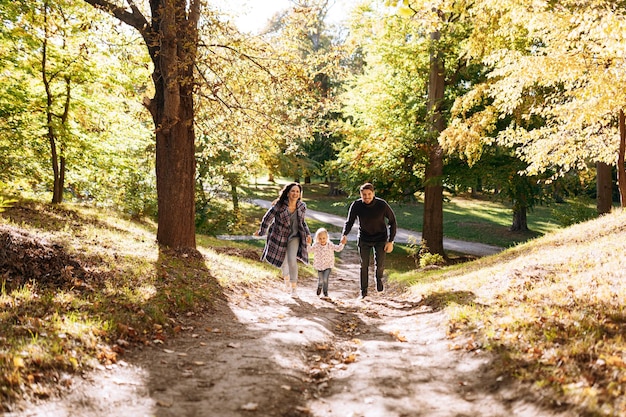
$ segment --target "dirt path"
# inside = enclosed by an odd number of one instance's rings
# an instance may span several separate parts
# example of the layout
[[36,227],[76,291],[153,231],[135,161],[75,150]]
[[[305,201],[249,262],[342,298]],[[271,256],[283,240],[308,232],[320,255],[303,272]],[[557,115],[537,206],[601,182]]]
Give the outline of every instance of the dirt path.
[[417,416],[566,416],[535,401],[529,391],[508,383],[488,370],[489,359],[485,354],[450,350],[445,334],[444,314],[417,300],[410,300],[393,288],[380,295],[371,287],[371,300],[358,302],[358,268],[354,248],[348,247],[342,253],[330,280],[330,301],[315,296],[316,279],[301,280],[298,299],[287,295],[278,281],[272,288],[250,288],[229,294],[229,301],[208,317],[189,317],[180,337],[157,346],[135,351],[113,367],[89,373],[71,383],[66,397],[31,405],[20,411],[5,416],[134,416],[184,417],[207,416],[231,417],[254,416],[412,417]]

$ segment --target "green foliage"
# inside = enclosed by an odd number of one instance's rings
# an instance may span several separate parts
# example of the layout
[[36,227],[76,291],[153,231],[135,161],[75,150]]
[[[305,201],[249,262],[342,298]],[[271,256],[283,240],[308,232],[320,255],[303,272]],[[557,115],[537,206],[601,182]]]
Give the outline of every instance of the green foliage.
[[11,199],[7,199],[2,196],[0,196],[0,214],[8,208],[12,207],[12,204],[17,202],[19,200]]
[[[147,113],[136,96],[144,91],[148,73],[145,51],[137,49],[137,43],[115,28],[90,6],[83,2],[59,2],[5,2],[0,9],[5,20],[0,31],[0,73],[10,72],[13,76],[0,79],[0,180],[5,180],[7,188],[25,195],[47,193],[52,190],[51,148],[49,135],[53,134],[57,155],[65,161],[65,195],[77,200],[119,205],[135,191],[126,187],[134,181],[134,175],[153,176],[140,167],[143,153],[151,136]],[[45,73],[41,54],[46,44]],[[47,22],[42,20],[43,7],[47,7]],[[132,203],[129,212],[135,212],[137,204]],[[44,73],[48,84],[41,81]]]
[[583,195],[568,200],[568,205],[560,205],[553,209],[553,216],[555,220],[560,226],[565,227],[590,220],[597,217],[597,210],[592,199]]
[[425,121],[426,112],[424,92],[426,87],[428,56],[427,44],[418,33],[419,29],[409,22],[380,15],[366,8],[355,22],[354,37],[363,51],[367,63],[362,74],[357,74],[342,97],[345,107],[344,115],[348,118],[343,128],[347,143],[340,151],[335,165],[346,190],[356,190],[365,180],[375,183],[380,195],[392,199],[402,199],[409,196],[421,187],[422,170],[427,159],[423,145],[430,137]]
[[419,263],[420,267],[424,268],[428,266],[433,266],[433,265],[437,266],[446,264],[445,263],[445,259],[439,254],[424,253],[420,256]]
[[409,257],[413,259],[416,265],[422,268],[425,268],[429,266],[438,266],[445,265],[446,261],[445,261],[444,257],[439,254],[434,254],[430,253],[427,244],[423,239],[419,244],[416,240],[412,239],[407,243],[407,252]]
[[236,234],[238,221],[237,217],[232,210],[228,208],[228,201],[223,199],[213,198],[211,200],[205,201],[198,200],[196,203],[196,229],[197,233],[213,236],[220,234]]

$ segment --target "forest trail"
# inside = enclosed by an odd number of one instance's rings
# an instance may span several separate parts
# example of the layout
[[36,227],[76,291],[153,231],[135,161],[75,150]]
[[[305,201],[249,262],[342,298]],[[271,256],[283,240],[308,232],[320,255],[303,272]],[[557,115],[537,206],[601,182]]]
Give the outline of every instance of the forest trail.
[[8,417],[26,416],[83,417],[125,416],[194,417],[198,416],[235,417],[247,416],[272,417],[383,417],[454,416],[509,417],[574,416],[542,404],[530,390],[489,371],[490,356],[479,350],[471,352],[449,346],[459,342],[446,339],[445,313],[424,300],[412,300],[399,288],[389,288],[381,295],[371,286],[369,300],[358,302],[358,260],[355,247],[348,245],[338,256],[336,268],[330,276],[329,301],[316,297],[316,277],[300,280],[297,299],[287,294],[278,278],[272,285],[227,290],[227,299],[207,316],[189,316],[178,337],[156,345],[133,350],[114,366],[91,372],[64,382],[68,387],[63,397],[21,406],[23,410],[4,414]]

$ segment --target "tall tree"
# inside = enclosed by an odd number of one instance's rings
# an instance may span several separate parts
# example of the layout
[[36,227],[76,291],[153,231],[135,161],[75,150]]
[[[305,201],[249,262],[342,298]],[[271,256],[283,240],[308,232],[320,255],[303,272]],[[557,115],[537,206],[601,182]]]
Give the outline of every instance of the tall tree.
[[428,163],[426,167],[424,181],[424,213],[422,239],[426,244],[430,253],[445,255],[443,244],[443,169],[444,163],[443,158],[444,154],[441,146],[438,141],[439,136],[445,128],[446,122],[444,115],[444,99],[446,82],[445,77],[445,64],[443,54],[439,45],[441,34],[439,29],[435,28],[430,35],[431,42],[428,89],[427,108],[432,139],[428,151]]
[[[466,63],[461,46],[471,27],[471,15],[472,2],[460,1],[445,1],[434,2],[423,0],[386,1],[386,4],[397,6],[398,14],[390,18],[406,20],[405,27],[411,28],[410,31],[397,34],[400,41],[396,47],[401,51],[408,50],[410,44],[416,53],[412,58],[418,64],[428,59],[427,71],[419,75],[423,78],[426,91],[414,91],[410,94],[425,104],[425,116],[423,110],[417,112],[421,116],[410,121],[414,126],[411,131],[419,134],[414,137],[416,148],[412,155],[420,157],[407,157],[405,168],[411,175],[423,171],[422,183],[424,190],[424,210],[423,237],[430,252],[445,256],[443,245],[443,180],[444,152],[439,142],[440,136],[446,127],[452,98],[456,93],[455,86],[464,82],[464,72]],[[404,108],[415,114],[416,107],[404,102]],[[395,77],[395,71],[388,75]]]
[[[294,128],[286,129],[276,141],[279,154],[275,157],[285,163],[279,165],[281,174],[297,178],[303,175],[306,182],[313,174],[328,174],[322,170],[328,155],[334,152],[333,145],[341,141],[341,136],[334,131],[332,125],[339,117],[335,99],[342,71],[340,62],[343,57],[342,48],[336,42],[326,23],[326,18],[331,2],[327,0],[291,0],[293,7],[278,16],[265,33],[265,38],[274,45],[278,55],[300,64],[300,90],[293,90],[284,96],[284,100],[292,110],[297,112],[297,117],[289,116]],[[326,153],[315,152],[320,146],[324,147],[330,152]],[[289,114],[289,110],[281,110],[285,114]]]
[[[489,111],[492,117],[511,117],[512,125],[498,133],[496,140],[501,144],[515,147],[519,155],[528,165],[526,172],[532,175],[552,171],[561,176],[571,170],[585,170],[599,163],[615,166],[623,173],[624,168],[618,160],[620,136],[619,117],[626,104],[626,93],[622,87],[626,79],[622,52],[626,46],[624,31],[626,23],[625,3],[621,1],[596,0],[549,2],[504,1],[482,0],[475,3],[477,9],[475,25],[481,29],[474,32],[468,44],[471,56],[480,57],[492,68],[487,86],[481,84],[472,94],[480,91],[494,99],[494,106]],[[610,197],[601,193],[610,191],[610,187],[602,186],[605,171],[600,164],[600,180],[598,210],[603,213],[609,206]]]
[[428,64],[427,41],[410,21],[383,13],[373,8],[364,6],[358,10],[353,20],[349,43],[355,45],[354,55],[362,54],[365,63],[348,84],[341,98],[344,105],[346,146],[341,149],[335,164],[345,186],[354,191],[365,181],[376,183],[377,193],[386,198],[396,200],[410,199],[422,187],[424,167],[428,158],[425,142],[430,140],[426,111]]
[[198,24],[200,16],[200,0],[151,0],[148,11],[142,12],[134,1],[115,2],[104,0],[84,0],[89,4],[105,11],[136,30],[141,34],[152,60],[153,68],[152,78],[155,90],[153,98],[144,100],[154,122],[156,138],[156,175],[158,206],[158,222],[157,241],[164,246],[175,248],[195,248],[195,169],[194,95],[195,79],[194,69],[198,48]]

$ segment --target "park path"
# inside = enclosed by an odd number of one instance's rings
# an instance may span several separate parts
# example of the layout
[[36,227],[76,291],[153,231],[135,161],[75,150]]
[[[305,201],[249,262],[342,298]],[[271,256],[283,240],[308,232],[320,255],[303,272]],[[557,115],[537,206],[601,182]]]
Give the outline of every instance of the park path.
[[[482,257],[494,254],[503,250],[503,248],[476,242],[470,242],[447,238],[444,237],[444,249],[458,253]],[[307,209],[307,217],[329,224],[339,227],[343,227],[345,221],[345,217],[335,215],[318,211]],[[419,243],[421,240],[421,233],[405,229],[398,228],[395,241],[401,243]],[[258,199],[252,199],[251,202],[263,208],[268,208],[272,205],[270,201]],[[352,240],[356,240],[356,235],[358,228],[358,219],[349,236]],[[338,234],[331,234],[331,239],[339,239]]]
[[369,301],[357,301],[359,266],[355,248],[352,242],[338,255],[337,266],[331,275],[328,301],[315,295],[316,279],[310,277],[299,280],[299,297],[293,298],[285,292],[279,278],[266,284],[224,289],[225,299],[210,312],[175,319],[182,332],[175,338],[129,351],[117,364],[65,380],[66,390],[62,397],[23,405],[21,410],[6,414],[6,417],[109,417],[113,416],[202,417],[426,417],[572,417],[541,403],[532,391],[490,371],[491,357],[479,349],[471,352],[450,347],[464,342],[446,337],[446,314],[433,302],[431,306],[428,300],[391,285],[380,295],[371,287]]

